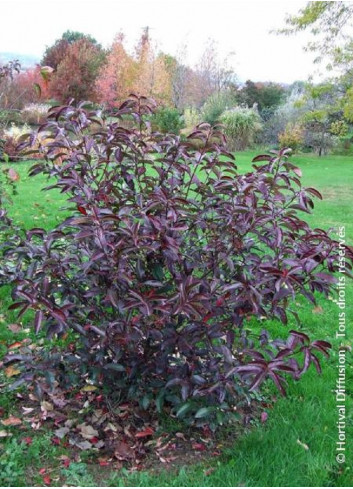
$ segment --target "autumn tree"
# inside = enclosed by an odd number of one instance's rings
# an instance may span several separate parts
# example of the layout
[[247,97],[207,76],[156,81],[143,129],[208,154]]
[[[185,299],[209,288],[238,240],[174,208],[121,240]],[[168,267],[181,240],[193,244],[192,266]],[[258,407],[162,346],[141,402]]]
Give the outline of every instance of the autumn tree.
[[100,68],[105,60],[105,54],[99,46],[84,38],[71,43],[63,59],[59,64],[55,72],[52,77],[49,88],[51,96],[61,101],[65,101],[69,98],[74,98],[77,100],[96,100],[96,89],[95,84]]
[[51,47],[46,49],[45,53],[41,61],[41,66],[49,66],[53,68],[53,69],[57,69],[59,65],[64,58],[67,52],[70,45],[68,41],[63,39],[59,39]]
[[42,68],[39,66],[22,71],[18,62],[12,62],[0,68],[0,74],[5,72],[10,73],[6,76],[0,76],[0,110],[6,111],[2,116],[11,120],[17,119],[16,113],[23,108],[26,104],[35,103],[48,98],[48,85],[43,75]]
[[171,69],[170,71],[171,56],[162,53],[156,53],[156,49],[151,40],[149,35],[148,28],[145,28],[133,54],[129,54],[124,44],[125,39],[122,33],[117,36],[107,56],[104,64],[101,68],[97,80],[96,85],[97,97],[100,102],[105,103],[111,106],[117,105],[131,93],[134,93],[154,98],[158,102],[169,105],[172,103]]
[[48,86],[42,75],[40,66],[36,66],[36,67],[16,74],[7,87],[6,100],[6,107],[18,110],[22,109],[26,104],[40,102],[38,101],[47,99],[49,94]]
[[62,34],[61,38],[56,40],[53,45],[46,48],[45,52],[41,61],[41,66],[49,66],[53,68],[53,69],[57,69],[59,65],[64,58],[70,46],[76,42],[83,39],[100,49],[101,47],[96,40],[92,36],[80,32],[68,30]]
[[172,93],[170,72],[168,70],[168,57],[162,53],[156,54],[156,49],[151,40],[148,26],[143,31],[135,50],[136,64],[136,77],[133,84],[133,92],[143,95],[155,98],[158,103],[171,104]]
[[96,87],[97,97],[100,102],[104,102],[111,106],[117,105],[129,95],[132,90],[137,71],[136,63],[133,59],[127,52],[124,46],[124,36],[121,32],[116,37],[111,47],[104,64],[101,68],[96,83]]

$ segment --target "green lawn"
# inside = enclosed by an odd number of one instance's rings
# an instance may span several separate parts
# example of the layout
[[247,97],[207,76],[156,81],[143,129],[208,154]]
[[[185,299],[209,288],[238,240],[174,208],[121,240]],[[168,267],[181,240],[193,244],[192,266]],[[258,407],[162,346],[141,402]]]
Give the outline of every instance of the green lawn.
[[[347,398],[346,403],[346,463],[340,465],[336,463],[336,443],[338,439],[336,402],[334,390],[337,377],[338,349],[341,343],[336,337],[338,326],[338,308],[334,301],[318,298],[320,308],[314,309],[312,305],[300,301],[295,305],[303,324],[303,330],[316,338],[327,340],[333,344],[333,351],[329,360],[323,362],[323,372],[320,377],[311,369],[299,383],[289,382],[287,398],[280,398],[270,385],[267,393],[278,398],[273,408],[268,409],[268,420],[265,424],[247,429],[238,438],[235,434],[232,446],[225,449],[220,457],[207,460],[204,464],[181,467],[172,471],[127,474],[119,472],[100,472],[98,480],[88,461],[73,465],[70,470],[61,474],[70,485],[151,486],[334,486],[353,486],[353,365],[351,353],[347,350],[346,377]],[[309,155],[300,155],[292,159],[302,170],[304,184],[318,189],[324,196],[324,201],[318,201],[312,215],[307,218],[313,226],[325,229],[346,226],[347,244],[353,245],[353,162],[350,157],[330,156],[319,158]],[[4,485],[26,485],[29,471],[34,481],[41,482],[35,475],[41,467],[57,467],[57,458],[62,452],[50,444],[50,438],[32,434],[34,441],[31,446],[19,443],[24,435],[19,429],[13,429],[14,437],[0,439],[4,455],[0,455],[0,482]],[[21,163],[17,166],[22,178],[18,186],[19,195],[15,197],[10,213],[17,222],[29,227],[51,227],[61,219],[59,208],[65,204],[63,197],[56,192],[40,192],[45,180],[39,176],[29,179],[26,175],[29,164]],[[16,320],[5,308],[9,302],[8,289],[1,292],[2,310],[0,336],[0,354],[5,350],[4,345],[14,338],[6,326]],[[251,159],[257,152],[249,151],[236,155],[239,172],[250,171]],[[348,281],[346,291],[346,313],[348,318],[353,318],[353,282]],[[285,327],[274,321],[268,321],[268,329],[279,335],[285,333]],[[11,409],[12,397],[2,393],[0,401],[7,414]],[[348,328],[344,345],[351,346],[351,333]],[[288,328],[295,327],[294,321]]]

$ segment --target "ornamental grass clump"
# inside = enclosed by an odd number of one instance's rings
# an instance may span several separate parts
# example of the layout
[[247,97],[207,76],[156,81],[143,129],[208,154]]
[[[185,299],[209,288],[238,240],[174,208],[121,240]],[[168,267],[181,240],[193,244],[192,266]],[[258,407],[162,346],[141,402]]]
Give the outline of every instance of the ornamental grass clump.
[[220,121],[224,126],[225,133],[227,136],[229,145],[232,149],[241,151],[251,146],[254,142],[256,135],[262,128],[261,118],[256,108],[236,107],[231,109],[224,111],[220,117]]
[[[322,198],[318,190],[302,187],[299,169],[287,160],[287,151],[255,157],[253,171],[244,175],[238,174],[233,155],[226,150],[224,134],[206,123],[200,124],[186,141],[176,135],[151,133],[148,122],[153,112],[152,102],[142,97],[132,97],[110,113],[86,109],[84,104],[55,107],[50,110],[48,123],[39,128],[24,146],[38,148],[45,131],[45,144],[39,149],[46,159],[32,166],[31,175],[42,173],[54,180],[49,189],[58,189],[68,196],[72,215],[48,232],[40,228],[31,229],[17,247],[7,246],[7,262],[17,262],[13,307],[23,313],[29,309],[35,312],[33,327],[37,333],[44,329],[49,338],[61,337],[72,331],[75,342],[59,353],[54,341],[51,356],[40,365],[29,356],[8,354],[4,363],[22,362],[23,376],[16,381],[48,382],[49,377],[65,383],[90,380],[122,401],[137,400],[144,409],[172,409],[175,414],[198,424],[211,420],[215,425],[234,415],[234,408],[249,400],[251,392],[259,388],[266,379],[271,379],[283,395],[286,375],[298,379],[313,364],[320,372],[320,357],[327,355],[331,344],[323,340],[312,341],[302,332],[291,330],[286,340],[273,340],[259,325],[266,318],[276,318],[286,325],[290,313],[297,317],[293,303],[299,295],[314,303],[316,291],[327,295],[334,285],[338,246],[325,231],[311,228],[299,215],[313,209],[313,197]],[[127,116],[136,120],[134,129],[125,129],[122,123]],[[258,318],[258,324],[250,332],[247,319]],[[352,257],[347,247],[346,266],[350,267]],[[93,133],[90,128],[99,124],[100,129]]]

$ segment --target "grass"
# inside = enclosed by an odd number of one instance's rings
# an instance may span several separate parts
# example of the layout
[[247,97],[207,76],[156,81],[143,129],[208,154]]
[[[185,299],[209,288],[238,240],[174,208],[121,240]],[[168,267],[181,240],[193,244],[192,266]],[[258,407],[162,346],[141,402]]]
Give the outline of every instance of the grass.
[[[303,330],[314,337],[330,341],[334,345],[330,359],[323,362],[323,373],[319,377],[312,368],[299,383],[289,382],[287,398],[280,398],[270,385],[267,394],[278,399],[272,408],[268,408],[268,421],[264,424],[248,429],[229,446],[227,442],[221,456],[193,466],[181,466],[170,471],[162,470],[129,474],[125,471],[100,473],[98,478],[89,461],[77,463],[65,471],[58,469],[59,448],[50,444],[49,437],[34,436],[35,443],[29,446],[21,443],[24,433],[14,427],[12,439],[0,439],[4,451],[0,458],[0,481],[4,485],[25,485],[30,473],[37,474],[40,467],[47,466],[60,473],[60,480],[76,486],[105,485],[113,487],[120,486],[233,486],[323,486],[350,487],[353,483],[352,453],[353,449],[353,364],[351,355],[347,350],[346,377],[347,398],[346,403],[346,464],[338,465],[335,460],[338,435],[337,425],[338,417],[334,390],[337,377],[338,349],[342,342],[335,337],[338,326],[338,307],[332,300],[318,299],[319,309],[301,300],[295,305],[303,324]],[[345,226],[347,244],[353,245],[353,163],[349,157],[335,156],[316,157],[308,155],[300,155],[292,159],[302,170],[304,184],[318,189],[324,196],[324,201],[317,201],[314,213],[306,218],[313,226],[325,229]],[[21,163],[17,168],[22,177],[18,187],[19,192],[10,211],[15,220],[26,227],[52,227],[61,219],[59,210],[66,202],[58,192],[39,192],[45,181],[39,176],[29,179],[26,175],[29,164]],[[15,318],[6,310],[9,300],[7,288],[1,290],[2,309],[0,339],[4,344],[13,341],[14,335],[6,328],[6,324],[15,322]],[[240,172],[249,172],[251,159],[255,152],[248,151],[237,155],[238,168]],[[353,283],[348,281],[346,291],[346,318],[353,318]],[[268,321],[267,328],[277,335],[285,334],[288,329],[274,321]],[[0,399],[4,411],[10,410],[13,402],[13,395],[2,393]],[[347,346],[352,346],[349,330],[343,343]],[[293,321],[288,328],[297,327]],[[29,480],[37,482],[34,474]]]

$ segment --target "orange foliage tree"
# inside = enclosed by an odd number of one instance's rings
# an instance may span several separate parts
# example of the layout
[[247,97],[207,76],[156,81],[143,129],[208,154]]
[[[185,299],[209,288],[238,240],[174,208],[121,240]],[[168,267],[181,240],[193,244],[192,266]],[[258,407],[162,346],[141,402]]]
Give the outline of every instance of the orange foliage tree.
[[121,32],[115,39],[108,55],[105,63],[101,68],[99,75],[96,82],[96,88],[97,98],[100,102],[104,102],[111,106],[116,106],[125,99],[130,94],[136,76],[137,70],[136,62],[132,58],[127,52],[123,44],[124,36]]
[[135,50],[134,55],[130,55],[125,48],[124,43],[124,35],[121,33],[117,36],[106,59],[106,62],[101,69],[96,82],[96,91],[98,100],[112,106],[116,106],[128,96],[132,92],[138,94],[154,98],[157,102],[165,104],[172,104],[172,94],[171,73],[168,68],[169,56],[162,53],[156,54],[156,50],[149,37],[148,28],[146,28],[141,37]]
[[133,87],[135,93],[152,97],[158,102],[166,104],[171,104],[172,96],[172,89],[170,72],[167,67],[168,57],[162,53],[156,54],[156,50],[151,41],[148,26],[144,30],[136,48],[137,75]]

